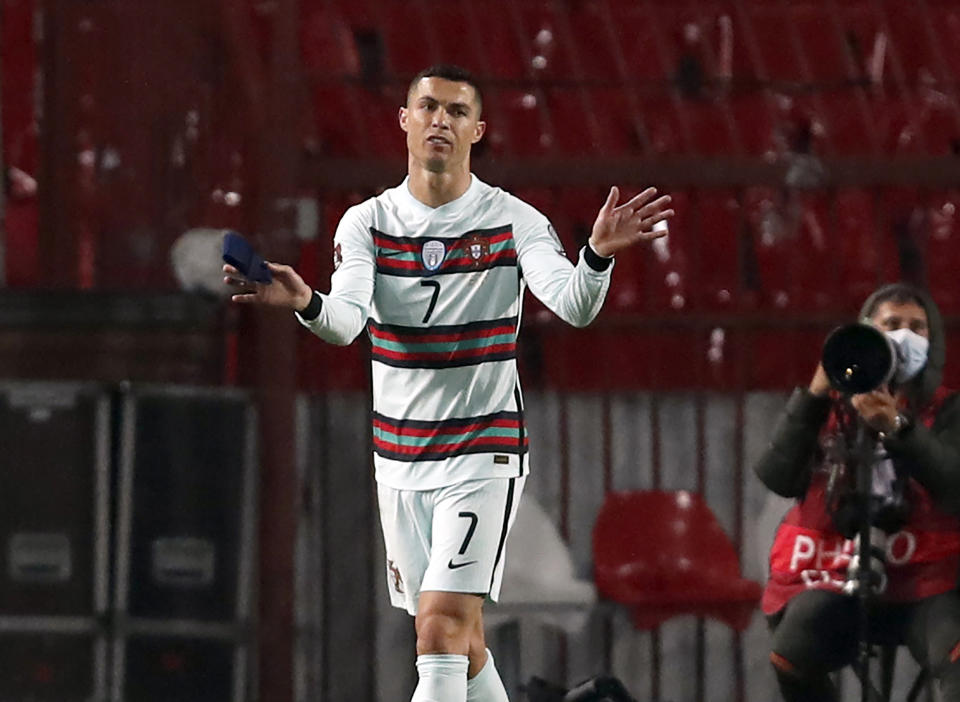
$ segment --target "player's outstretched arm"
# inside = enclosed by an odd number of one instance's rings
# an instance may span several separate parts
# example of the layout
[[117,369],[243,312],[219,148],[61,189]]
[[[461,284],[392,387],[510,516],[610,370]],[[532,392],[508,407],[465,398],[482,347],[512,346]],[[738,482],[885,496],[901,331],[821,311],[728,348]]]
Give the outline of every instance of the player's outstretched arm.
[[665,235],[667,231],[653,230],[655,224],[672,216],[675,212],[667,207],[672,199],[666,195],[656,198],[657,190],[651,186],[621,205],[617,205],[619,198],[619,188],[613,186],[595,221],[589,242],[594,251],[599,255],[607,257],[614,255],[620,251],[641,241],[650,241]]
[[259,304],[287,308],[298,311],[306,308],[312,299],[313,291],[293,268],[288,265],[266,262],[273,276],[273,281],[268,284],[259,283],[246,280],[237,269],[228,264],[223,265],[224,281],[236,291],[231,298],[234,302],[245,304]]

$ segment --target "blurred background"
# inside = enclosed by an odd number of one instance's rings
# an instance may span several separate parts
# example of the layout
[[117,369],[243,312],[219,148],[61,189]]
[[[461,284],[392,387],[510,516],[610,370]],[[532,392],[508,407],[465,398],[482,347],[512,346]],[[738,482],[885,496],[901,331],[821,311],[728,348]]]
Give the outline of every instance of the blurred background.
[[[311,285],[327,290],[333,230],[344,209],[399,182],[405,171],[405,143],[395,118],[411,76],[437,60],[463,64],[481,77],[488,133],[474,151],[474,172],[547,212],[572,257],[584,242],[611,183],[632,191],[653,183],[674,197],[669,238],[619,257],[605,309],[590,329],[573,331],[529,297],[520,348],[533,454],[522,521],[509,542],[504,604],[490,610],[489,638],[513,700],[531,674],[567,685],[604,671],[620,676],[638,700],[774,700],[765,622],[755,607],[755,589],[766,576],[766,550],[785,505],[769,498],[750,470],[792,385],[809,382],[825,333],[854,316],[863,298],[882,282],[904,279],[930,290],[946,316],[949,348],[960,339],[957,208],[960,203],[960,5],[954,0],[484,0],[166,0],[2,0],[0,35],[3,194],[0,209],[0,700],[379,701],[408,699],[415,683],[412,622],[388,606],[370,463],[368,344],[334,349],[299,329],[291,315],[230,307],[219,282],[219,240],[225,227],[244,232],[272,260],[293,263]],[[649,602],[619,602],[594,588],[594,564],[634,538],[680,567],[651,575]],[[598,516],[624,490],[656,498],[623,512],[610,538],[593,538]],[[742,587],[702,603],[703,574],[719,570]],[[893,682],[909,687],[914,673],[902,652]],[[960,370],[948,354],[947,383],[957,385]],[[844,678],[844,694],[858,699],[859,687]],[[680,528],[650,531],[666,519]]]

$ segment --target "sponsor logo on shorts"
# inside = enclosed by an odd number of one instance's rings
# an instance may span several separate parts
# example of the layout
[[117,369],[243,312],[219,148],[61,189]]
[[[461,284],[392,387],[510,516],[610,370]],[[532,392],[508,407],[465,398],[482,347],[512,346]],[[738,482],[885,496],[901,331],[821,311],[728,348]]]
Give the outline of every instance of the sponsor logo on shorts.
[[461,563],[454,563],[452,558],[448,563],[448,568],[452,570],[458,569],[467,566],[477,563],[477,561],[475,560],[466,561]]
[[494,464],[498,464],[503,465],[509,464],[509,457],[505,455],[495,455],[493,460]]

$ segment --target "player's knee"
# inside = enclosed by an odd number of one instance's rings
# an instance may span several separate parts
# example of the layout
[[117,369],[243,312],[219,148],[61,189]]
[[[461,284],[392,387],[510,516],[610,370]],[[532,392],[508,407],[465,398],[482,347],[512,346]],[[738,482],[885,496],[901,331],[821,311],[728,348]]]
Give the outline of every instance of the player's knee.
[[438,611],[419,613],[416,620],[417,646],[417,654],[450,653],[467,655],[470,650],[474,632],[473,622],[469,618],[457,613]]

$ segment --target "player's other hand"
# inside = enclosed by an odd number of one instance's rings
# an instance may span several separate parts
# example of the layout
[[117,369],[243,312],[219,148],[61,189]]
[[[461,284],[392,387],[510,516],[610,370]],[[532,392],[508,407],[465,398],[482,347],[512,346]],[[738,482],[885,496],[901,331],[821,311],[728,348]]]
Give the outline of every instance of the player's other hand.
[[273,283],[267,284],[247,281],[235,267],[225,263],[222,270],[225,274],[224,281],[235,291],[231,298],[235,302],[246,304],[261,304],[299,310],[305,309],[311,300],[313,291],[293,268],[288,265],[266,262],[273,276]]
[[601,256],[610,256],[640,241],[650,241],[665,235],[667,230],[653,231],[654,224],[672,217],[675,211],[667,208],[672,199],[666,195],[656,198],[657,190],[651,186],[621,205],[618,205],[620,193],[617,187],[613,186],[594,223],[589,245]]

